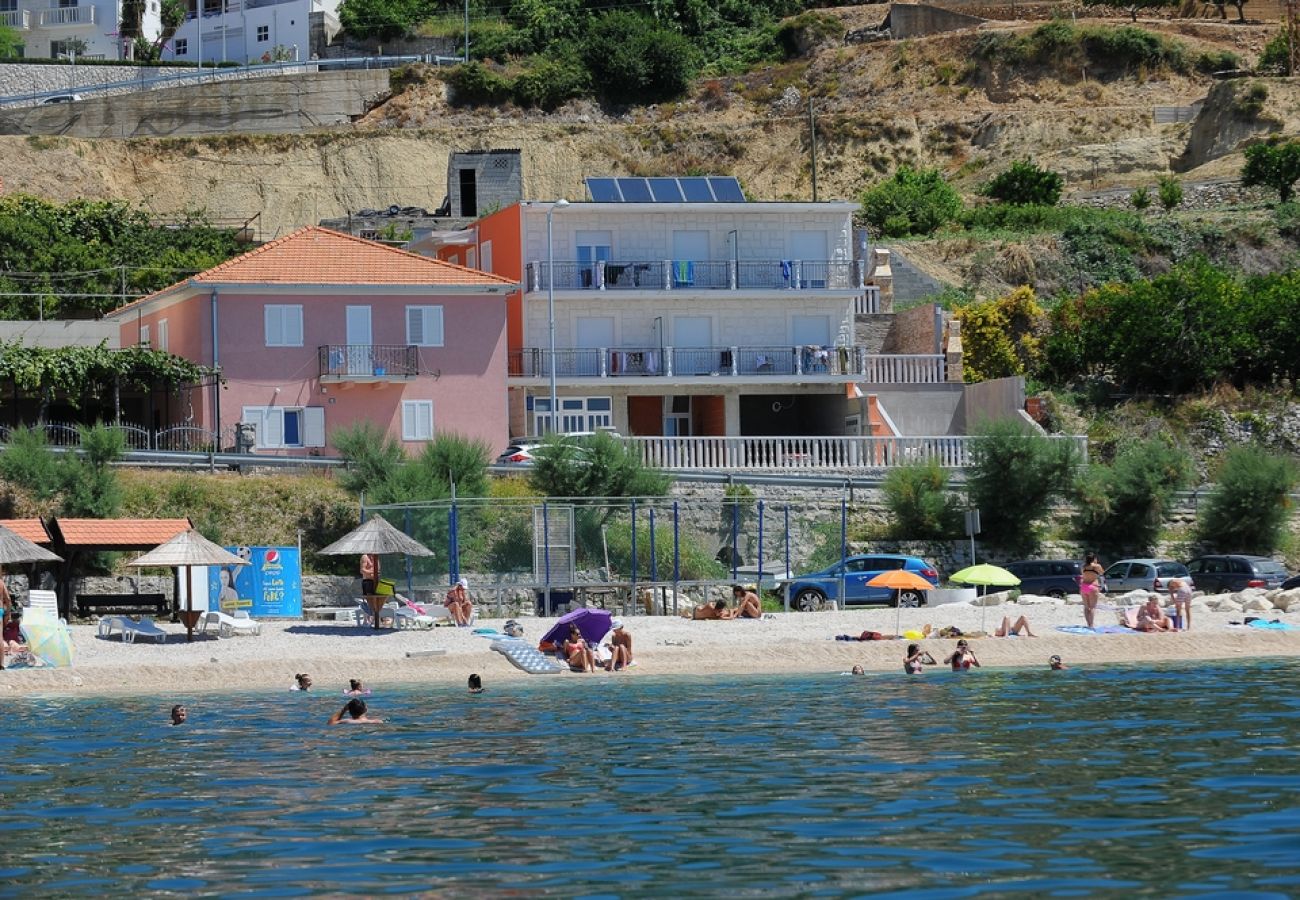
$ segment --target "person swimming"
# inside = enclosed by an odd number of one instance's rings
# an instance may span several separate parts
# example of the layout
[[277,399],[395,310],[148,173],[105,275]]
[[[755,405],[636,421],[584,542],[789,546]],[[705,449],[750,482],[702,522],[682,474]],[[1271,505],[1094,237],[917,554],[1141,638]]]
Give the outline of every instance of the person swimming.
[[860,676],[865,674],[864,668],[860,665],[854,665],[851,670],[850,674],[854,676]]
[[924,671],[923,662],[923,652],[918,644],[909,644],[905,658],[904,667],[905,674],[919,674]]
[[1049,659],[1049,669],[1054,671],[1063,670],[1067,668],[1063,663],[1061,657],[1058,655],[1052,655]]
[[952,671],[963,671],[968,670],[972,667],[981,667],[979,662],[966,640],[962,639],[958,641],[954,652],[945,658],[944,662],[951,665]]
[[187,720],[187,708],[182,704],[178,704],[171,707],[170,718],[170,725],[175,726],[185,724]]
[[468,689],[470,693],[475,694],[484,692],[481,676],[475,673],[468,676]]
[[292,691],[308,691],[311,687],[313,682],[309,674],[301,673],[294,676],[295,681],[294,685],[289,689]]
[[358,696],[371,694],[371,691],[365,687],[362,681],[358,679],[350,679],[348,689],[343,692],[348,696]]
[[358,698],[353,698],[338,712],[332,715],[328,721],[328,725],[382,723],[383,719],[367,716],[368,708],[366,703]]

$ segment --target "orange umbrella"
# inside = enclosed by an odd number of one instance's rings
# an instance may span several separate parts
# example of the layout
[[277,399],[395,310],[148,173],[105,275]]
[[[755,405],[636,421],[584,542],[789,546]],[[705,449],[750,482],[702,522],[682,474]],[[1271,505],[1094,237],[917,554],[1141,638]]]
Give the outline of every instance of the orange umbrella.
[[887,588],[897,590],[913,590],[928,591],[934,589],[934,585],[926,579],[910,571],[903,569],[885,571],[867,582],[868,586]]

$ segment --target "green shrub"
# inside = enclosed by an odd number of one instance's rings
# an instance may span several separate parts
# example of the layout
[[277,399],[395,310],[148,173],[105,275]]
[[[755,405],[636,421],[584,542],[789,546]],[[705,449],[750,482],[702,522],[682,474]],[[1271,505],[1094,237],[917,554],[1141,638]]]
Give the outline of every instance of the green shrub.
[[482,63],[476,61],[472,61],[453,68],[446,78],[452,89],[452,101],[459,105],[501,105],[511,98],[514,86],[510,79]]
[[482,497],[488,493],[488,480],[487,467],[493,456],[492,449],[484,441],[467,438],[451,432],[438,435],[424,447],[421,453],[411,464],[416,465],[426,473],[429,480],[446,487],[449,496],[453,485],[457,496],[470,497]]
[[1002,297],[983,301],[973,301],[959,307],[954,316],[960,321],[963,350],[963,367],[967,382],[976,382],[1024,374],[1037,368],[1041,353],[1039,336],[1046,323],[1046,316],[1031,287],[1023,286]]
[[1276,228],[1280,234],[1293,240],[1300,239],[1300,203],[1293,202],[1277,203],[1274,209],[1274,219]]
[[1152,201],[1148,188],[1144,186],[1140,186],[1134,190],[1130,196],[1130,202],[1134,209],[1140,212],[1146,210],[1150,205]]
[[962,511],[960,498],[948,490],[949,474],[935,459],[907,464],[890,469],[883,483],[885,501],[893,520],[890,527],[891,537],[902,540],[943,540],[962,534]]
[[1236,96],[1233,106],[1233,112],[1239,118],[1246,121],[1255,121],[1263,111],[1269,94],[1268,87],[1261,82],[1252,82],[1246,89]]
[[432,5],[425,0],[344,0],[337,9],[340,22],[349,35],[358,38],[373,38],[381,40],[389,40],[405,35],[419,22],[432,12]]
[[515,78],[512,88],[512,96],[517,105],[550,111],[570,100],[587,94],[590,90],[590,80],[588,74],[579,61],[571,57],[553,58],[540,57],[535,59],[530,67]]
[[1181,203],[1184,195],[1182,186],[1173,174],[1162,175],[1158,180],[1157,191],[1158,199],[1166,212],[1170,212]]
[[1230,51],[1224,50],[1202,52],[1196,57],[1195,68],[1199,73],[1212,75],[1217,73],[1235,71],[1242,68],[1242,61],[1238,55]]
[[1078,455],[1072,443],[1028,432],[1016,420],[979,424],[974,432],[978,439],[972,445],[972,463],[967,476],[967,489],[971,506],[981,511],[981,539],[996,547],[1018,553],[1030,553],[1038,544],[1037,521],[1047,513],[1053,500],[1068,495],[1073,485]]
[[1276,138],[1247,147],[1245,151],[1245,162],[1241,174],[1242,186],[1264,186],[1277,192],[1280,202],[1285,204],[1291,199],[1296,181],[1300,178],[1300,142],[1294,140],[1282,141]]
[[12,430],[4,452],[0,454],[0,479],[21,489],[39,501],[49,501],[57,495],[61,487],[61,482],[55,455],[48,443],[45,431],[37,428],[17,427]]
[[536,460],[529,474],[529,484],[540,496],[559,497],[597,498],[661,496],[667,492],[670,481],[662,472],[645,466],[637,452],[617,438],[605,433],[579,438],[549,435],[535,454]]
[[775,40],[785,59],[792,59],[808,55],[826,42],[841,43],[846,30],[842,21],[836,16],[816,10],[809,10],[798,15],[781,21],[775,30]]
[[1281,543],[1289,512],[1289,495],[1300,477],[1294,459],[1255,446],[1233,448],[1225,456],[1214,487],[1201,510],[1198,522],[1199,537],[1221,551],[1269,554]]
[[[722,579],[727,577],[727,568],[716,560],[694,536],[683,532],[678,537],[679,579],[685,581]],[[623,580],[631,576],[632,570],[631,537],[632,529],[628,521],[614,521],[607,526],[606,534],[610,566]],[[660,581],[672,580],[674,559],[673,532],[671,525],[656,525],[654,556],[656,577]],[[636,574],[640,581],[651,577],[650,532],[648,522],[639,514],[636,529],[637,550],[636,559]]]
[[863,215],[875,234],[890,237],[930,234],[956,218],[961,211],[962,203],[956,191],[942,176],[937,169],[916,170],[905,166],[899,168],[892,177],[866,190],[862,196]]
[[1286,74],[1290,67],[1290,46],[1287,32],[1285,26],[1277,31],[1274,35],[1266,44],[1258,60],[1256,68],[1261,74]]
[[679,32],[648,17],[625,11],[613,11],[601,15],[589,26],[582,49],[582,56],[595,88],[604,99],[614,103],[654,103],[675,98],[685,93],[697,68],[696,54],[689,40]]
[[1138,69],[1166,69],[1184,73],[1190,68],[1187,50],[1182,42],[1133,26],[1079,26],[1064,20],[1056,20],[1040,26],[1027,35],[991,34],[981,36],[974,48],[974,55],[996,64],[1018,66],[1028,63],[1041,66],[1050,66],[1057,70],[1086,68],[1089,73]]
[[1111,465],[1092,465],[1080,475],[1077,485],[1079,506],[1075,524],[1077,536],[1090,546],[1135,553],[1144,553],[1154,548],[1164,519],[1171,505],[1174,493],[1187,485],[1193,470],[1191,459],[1185,451],[1162,440],[1156,439],[1124,443]]
[[384,429],[369,421],[362,421],[354,425],[333,431],[330,436],[331,442],[348,465],[337,472],[337,480],[344,489],[355,494],[369,493],[393,477],[405,462],[405,455],[401,444],[390,436]]
[[993,178],[983,186],[982,193],[1001,203],[1019,206],[1055,206],[1059,200],[1063,186],[1063,178],[1059,173],[1041,168],[1028,159],[1014,161],[1010,167]]

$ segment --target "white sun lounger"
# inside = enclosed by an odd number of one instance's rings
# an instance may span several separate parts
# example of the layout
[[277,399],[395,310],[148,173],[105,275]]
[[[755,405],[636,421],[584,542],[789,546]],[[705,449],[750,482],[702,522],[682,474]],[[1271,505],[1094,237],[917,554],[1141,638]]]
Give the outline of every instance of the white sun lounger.
[[112,636],[114,629],[120,632],[123,642],[133,643],[139,637],[151,638],[165,643],[168,633],[157,626],[150,617],[142,617],[138,623],[125,616],[109,616],[100,620],[98,630],[99,636],[107,638]]
[[59,619],[57,597],[54,591],[36,589],[28,592],[28,604],[30,608],[36,610],[43,609],[48,611],[55,619]]
[[240,610],[231,615],[218,611],[208,611],[200,618],[198,632],[202,634],[212,630],[216,632],[219,637],[230,637],[236,635],[259,635],[261,630],[261,624],[250,618],[246,612]]

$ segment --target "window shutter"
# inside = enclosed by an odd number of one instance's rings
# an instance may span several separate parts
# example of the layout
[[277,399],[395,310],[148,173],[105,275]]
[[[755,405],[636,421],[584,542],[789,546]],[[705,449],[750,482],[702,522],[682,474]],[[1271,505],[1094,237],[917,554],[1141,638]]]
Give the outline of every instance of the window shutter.
[[265,333],[265,345],[271,346],[283,344],[283,331],[279,307],[272,305],[267,305],[264,309]]
[[283,447],[283,409],[278,407],[269,407],[264,410],[263,422],[264,426],[264,434],[258,434],[258,446],[270,448]]
[[426,345],[440,347],[444,345],[444,335],[443,306],[428,306],[425,322],[426,338]]
[[241,413],[241,422],[253,425],[255,429],[255,447],[263,447],[265,439],[264,408],[256,407],[243,407]]
[[303,441],[303,447],[325,447],[325,432],[324,417],[325,411],[323,407],[306,407],[303,411],[303,422],[304,426]]
[[424,322],[423,307],[417,306],[410,306],[406,307],[407,315],[407,344],[420,346],[424,344]]
[[167,319],[160,319],[157,324],[158,338],[158,348],[166,352],[169,348],[169,328]]
[[427,401],[419,404],[419,429],[423,440],[432,440],[433,436],[432,402]]
[[286,318],[285,335],[287,343],[293,346],[303,346],[303,307],[299,305],[285,307]]
[[150,325],[141,325],[139,329],[139,343],[143,346],[149,346],[151,342]]

